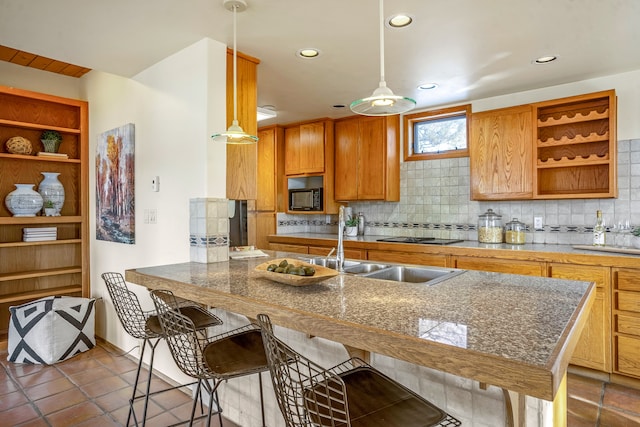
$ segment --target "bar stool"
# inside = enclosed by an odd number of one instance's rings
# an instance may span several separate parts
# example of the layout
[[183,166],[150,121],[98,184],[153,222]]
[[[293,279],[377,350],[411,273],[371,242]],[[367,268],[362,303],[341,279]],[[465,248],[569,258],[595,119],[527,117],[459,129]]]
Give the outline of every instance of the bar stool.
[[168,290],[152,290],[150,293],[155,305],[163,332],[174,360],[183,373],[198,380],[196,395],[191,416],[193,421],[196,404],[202,388],[209,393],[209,411],[206,426],[210,426],[214,396],[216,394],[216,413],[222,426],[222,411],[217,400],[217,390],[222,381],[257,373],[259,381],[262,423],[265,427],[265,418],[261,372],[269,370],[260,328],[256,325],[251,324],[208,338],[198,336],[194,323],[191,319],[173,308],[177,305],[172,292]]
[[439,426],[458,426],[462,423],[402,385],[383,374],[358,358],[352,358],[330,369],[325,369],[301,355],[275,337],[269,317],[261,313],[258,317],[258,322],[261,328],[273,384],[278,404],[288,427],[312,426],[379,427],[416,427]]
[[[174,389],[182,386],[173,387],[150,393],[150,387],[152,375],[155,349],[160,340],[164,337],[159,319],[155,312],[143,310],[135,293],[129,290],[124,279],[120,273],[108,272],[101,275],[105,283],[119,319],[126,332],[134,338],[143,340],[141,352],[134,383],[132,395],[129,401],[130,407],[126,426],[129,426],[132,417],[137,427],[138,421],[134,408],[134,404],[137,399],[144,398],[144,405],[142,419],[142,427],[146,422],[149,395],[155,394]],[[181,299],[179,306],[182,314],[188,317],[194,323],[196,330],[203,330],[209,327],[221,325],[222,321],[216,316],[189,300]],[[144,393],[137,396],[139,379],[145,350],[148,343],[151,351],[146,389]]]

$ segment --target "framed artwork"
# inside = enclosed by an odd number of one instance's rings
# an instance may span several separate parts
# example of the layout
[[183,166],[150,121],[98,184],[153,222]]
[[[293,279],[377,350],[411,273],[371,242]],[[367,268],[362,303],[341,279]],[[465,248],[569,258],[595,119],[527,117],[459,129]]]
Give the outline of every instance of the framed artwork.
[[99,137],[96,156],[96,239],[101,240],[129,244],[135,244],[135,192],[134,182],[135,170],[134,165],[135,143],[135,125],[131,123],[102,133]]

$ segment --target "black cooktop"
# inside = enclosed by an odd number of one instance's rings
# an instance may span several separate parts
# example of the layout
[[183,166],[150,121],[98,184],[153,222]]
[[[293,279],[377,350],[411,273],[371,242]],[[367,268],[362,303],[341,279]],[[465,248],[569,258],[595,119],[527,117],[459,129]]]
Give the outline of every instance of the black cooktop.
[[464,240],[454,239],[439,239],[431,237],[392,237],[388,238],[377,239],[377,241],[382,242],[408,243],[413,244],[425,244],[440,245],[444,245],[462,242]]

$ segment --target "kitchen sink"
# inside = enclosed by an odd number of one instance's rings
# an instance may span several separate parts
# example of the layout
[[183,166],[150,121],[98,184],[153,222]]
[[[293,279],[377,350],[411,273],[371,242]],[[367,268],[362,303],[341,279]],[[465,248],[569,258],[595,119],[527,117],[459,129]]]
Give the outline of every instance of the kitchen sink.
[[448,279],[464,272],[466,270],[454,270],[430,267],[406,266],[399,265],[397,266],[392,266],[374,271],[370,273],[362,274],[359,276],[374,279],[380,279],[401,282],[434,284],[444,280]]
[[345,272],[355,274],[360,274],[369,273],[390,267],[389,265],[383,264],[371,263],[365,262],[367,263],[361,263],[355,266],[345,267]]
[[[311,264],[318,265],[329,268],[333,269],[337,269],[336,261],[335,257],[330,258],[324,257],[316,257],[312,258],[303,258],[302,260]],[[343,268],[353,267],[362,264],[357,261],[345,260],[343,263]]]

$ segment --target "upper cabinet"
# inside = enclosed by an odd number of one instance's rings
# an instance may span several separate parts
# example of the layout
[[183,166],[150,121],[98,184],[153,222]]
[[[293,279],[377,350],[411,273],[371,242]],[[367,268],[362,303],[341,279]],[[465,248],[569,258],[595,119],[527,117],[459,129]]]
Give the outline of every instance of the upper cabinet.
[[535,167],[534,179],[535,197],[543,199],[562,198],[596,198],[617,197],[617,179],[616,98],[614,90],[600,92],[533,104],[536,127],[536,134],[534,151]]
[[285,128],[285,175],[323,174],[325,171],[325,146],[328,138],[331,138],[327,134],[334,131],[330,121],[324,120],[314,122],[299,124]]
[[514,107],[476,113],[472,115],[470,147],[471,199],[478,200],[600,198],[617,197],[617,177],[616,102],[615,91],[611,90]]
[[279,160],[283,157],[279,154],[282,147],[283,135],[283,127],[276,125],[262,128],[258,131],[259,140],[257,144],[257,151],[258,155],[257,166],[257,194],[255,210],[260,211],[277,211],[279,206],[282,207],[282,201],[278,199],[278,195],[282,193],[282,188],[277,188],[282,186],[282,172],[279,166]]
[[[227,144],[226,149],[227,156],[226,169],[226,195],[227,199],[248,200],[256,199],[256,192],[257,148],[256,144]],[[238,52],[237,57],[237,118],[244,131],[252,135],[257,135],[257,66],[260,60]],[[231,125],[234,115],[233,82],[233,49],[227,49],[227,101],[226,106],[227,128]]]
[[531,199],[533,194],[532,175],[532,107],[528,105],[520,106],[482,112],[473,114],[471,120],[471,134],[469,151],[470,159],[471,199],[479,200]]
[[368,200],[399,201],[400,190],[399,115],[380,117],[355,116],[335,121],[335,187],[334,194],[335,200],[343,201]]

